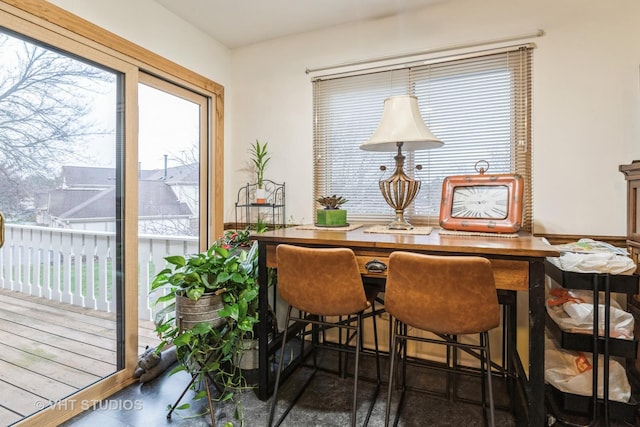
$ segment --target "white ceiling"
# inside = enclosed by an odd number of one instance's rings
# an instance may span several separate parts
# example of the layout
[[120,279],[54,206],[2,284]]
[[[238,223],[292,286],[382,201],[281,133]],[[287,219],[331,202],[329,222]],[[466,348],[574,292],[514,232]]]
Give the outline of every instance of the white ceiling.
[[269,39],[316,30],[350,22],[371,20],[394,15],[448,0],[154,0],[159,4],[209,35],[230,49]]

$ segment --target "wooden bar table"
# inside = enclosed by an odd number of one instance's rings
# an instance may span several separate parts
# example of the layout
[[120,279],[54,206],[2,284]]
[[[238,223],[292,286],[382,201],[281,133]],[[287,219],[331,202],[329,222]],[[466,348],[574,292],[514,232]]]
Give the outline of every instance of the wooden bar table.
[[269,339],[269,324],[261,320],[268,318],[269,296],[267,267],[277,268],[276,246],[283,243],[316,248],[339,247],[351,248],[355,253],[364,278],[384,279],[387,273],[368,270],[366,264],[375,259],[387,266],[390,252],[401,251],[439,255],[473,255],[487,257],[493,265],[497,289],[513,293],[528,292],[529,317],[528,360],[527,370],[523,365],[521,356],[517,350],[517,332],[513,312],[509,320],[511,333],[507,338],[507,346],[510,350],[507,364],[517,380],[514,396],[514,409],[518,424],[538,427],[546,425],[544,390],[544,335],[545,315],[544,292],[545,276],[544,261],[546,257],[558,257],[559,252],[540,238],[519,232],[517,237],[505,237],[441,234],[439,229],[435,228],[428,234],[367,233],[370,225],[364,225],[355,229],[346,230],[326,229],[310,229],[306,227],[290,227],[253,235],[259,246],[259,313],[261,321],[258,325],[259,352],[258,397],[265,401],[271,396],[275,378],[270,368],[270,360],[281,344],[280,336]]

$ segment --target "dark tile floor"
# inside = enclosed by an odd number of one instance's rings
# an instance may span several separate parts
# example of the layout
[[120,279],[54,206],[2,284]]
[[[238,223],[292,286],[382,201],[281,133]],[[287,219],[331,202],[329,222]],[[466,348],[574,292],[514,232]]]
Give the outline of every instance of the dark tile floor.
[[[193,392],[189,390],[182,401],[191,403],[190,409],[175,411],[170,420],[166,418],[167,408],[176,401],[190,378],[185,372],[170,375],[166,373],[147,384],[135,384],[105,400],[101,406],[81,414],[67,422],[63,426],[119,427],[130,426],[211,426],[206,400],[190,402]],[[342,378],[334,373],[319,371],[308,388],[283,422],[281,426],[350,426],[351,397],[353,382],[353,377]],[[482,409],[480,405],[458,402],[452,402],[442,397],[431,396],[411,391],[407,391],[404,405],[398,425],[403,426],[483,426]],[[271,400],[264,402],[259,400],[251,389],[242,393],[240,399],[245,415],[245,426],[266,426]],[[309,376],[311,369],[303,367],[297,370],[282,386],[276,416],[282,412],[303,381]],[[494,382],[497,405],[503,408],[496,411],[496,425],[502,427],[516,426],[514,418],[506,409],[510,401],[504,383],[498,380]],[[412,380],[418,379],[431,388],[442,387],[444,375],[440,372],[417,367],[409,369],[408,377]],[[367,403],[375,389],[375,382],[360,381],[358,397],[358,426],[363,424],[368,408]],[[383,426],[387,389],[385,381],[376,400],[368,425],[374,427]],[[228,403],[214,403],[216,425],[220,427],[229,421],[241,425],[233,417],[234,404]],[[464,377],[460,380],[459,395],[473,399],[480,398],[479,379]],[[324,366],[337,367],[334,352],[321,353]],[[362,372],[371,377],[373,358],[367,356],[362,359]],[[399,393],[394,393],[393,400],[394,405],[393,414]],[[384,379],[387,374],[385,363],[382,370]]]

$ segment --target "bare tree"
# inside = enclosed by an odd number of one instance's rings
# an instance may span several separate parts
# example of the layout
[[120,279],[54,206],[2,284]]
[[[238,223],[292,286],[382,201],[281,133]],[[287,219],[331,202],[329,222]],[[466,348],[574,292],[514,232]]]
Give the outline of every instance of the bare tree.
[[104,90],[115,82],[114,74],[75,58],[12,36],[0,31],[0,184],[4,191],[10,185],[12,197],[5,193],[3,205],[10,204],[17,209],[17,205],[23,204],[29,186],[25,185],[25,178],[32,176],[50,178],[61,163],[82,159],[87,160],[87,150],[82,151],[84,143],[90,138],[100,134],[111,133],[101,129],[90,117],[92,107],[90,95]]
[[140,234],[160,235],[167,236],[198,236],[198,230],[193,230],[189,221],[180,220],[180,219],[172,217],[165,217],[163,218],[158,218],[155,220],[146,221],[140,224]]

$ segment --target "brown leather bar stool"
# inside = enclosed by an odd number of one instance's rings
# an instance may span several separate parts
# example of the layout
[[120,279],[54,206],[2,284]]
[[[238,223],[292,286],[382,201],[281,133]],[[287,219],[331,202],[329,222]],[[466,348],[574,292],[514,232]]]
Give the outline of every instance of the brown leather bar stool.
[[[354,252],[348,248],[310,248],[281,244],[276,249],[278,264],[277,290],[280,296],[288,305],[272,403],[269,416],[269,427],[273,424],[288,333],[291,321],[300,322],[321,327],[323,332],[326,328],[338,328],[347,330],[347,344],[353,340],[355,344],[355,365],[351,425],[356,426],[358,379],[362,337],[363,312],[371,306],[370,298],[366,295],[357,261]],[[317,371],[314,355],[314,371],[301,390],[281,416],[275,425],[280,425]],[[375,403],[378,387],[370,404],[367,421]],[[329,322],[325,317],[338,317],[337,322]],[[291,315],[294,308],[298,310],[299,316]],[[339,351],[354,351],[339,346]],[[376,346],[376,360],[378,355]]]
[[[389,425],[392,389],[398,355],[403,347],[403,377],[406,370],[406,341],[411,340],[445,345],[479,352],[482,375],[482,388],[483,410],[486,419],[486,387],[489,395],[489,425],[494,426],[495,422],[490,353],[488,331],[498,326],[500,322],[500,312],[492,267],[486,258],[471,256],[437,256],[403,252],[394,252],[390,255],[385,297],[385,309],[394,319],[391,335],[392,344],[389,377],[389,385],[385,416],[385,426]],[[462,343],[457,340],[457,335],[480,334],[479,345]],[[399,400],[394,421],[396,426],[401,410],[406,389],[405,376],[400,387],[402,394]],[[426,338],[408,334],[408,327],[434,333],[436,338]]]

